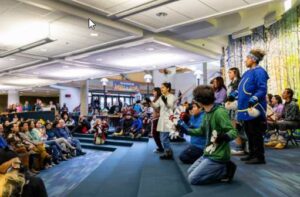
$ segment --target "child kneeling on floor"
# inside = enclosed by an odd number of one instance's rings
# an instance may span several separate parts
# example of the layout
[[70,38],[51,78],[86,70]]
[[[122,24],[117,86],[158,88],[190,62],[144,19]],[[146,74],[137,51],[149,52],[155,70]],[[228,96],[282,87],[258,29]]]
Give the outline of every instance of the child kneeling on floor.
[[203,106],[205,113],[201,127],[196,129],[190,129],[183,121],[179,121],[179,125],[186,134],[197,136],[205,136],[207,140],[203,156],[196,160],[188,170],[188,179],[191,185],[198,185],[207,184],[220,181],[229,182],[233,179],[234,174],[236,170],[236,166],[230,159],[230,149],[229,142],[237,137],[237,130],[232,125],[228,113],[225,108],[219,105],[214,105],[215,98],[213,89],[209,86],[198,86],[193,92],[194,102],[198,103]]

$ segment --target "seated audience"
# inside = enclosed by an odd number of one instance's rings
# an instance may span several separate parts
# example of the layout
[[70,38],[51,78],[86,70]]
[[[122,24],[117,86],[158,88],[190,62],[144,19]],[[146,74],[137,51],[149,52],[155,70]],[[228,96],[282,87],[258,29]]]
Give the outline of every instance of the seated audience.
[[[276,121],[272,123],[269,122],[268,126],[268,130],[286,131],[292,129],[296,129],[300,127],[300,116],[299,107],[297,103],[293,100],[294,91],[290,88],[286,88],[283,93],[282,97],[285,101],[281,118]],[[265,144],[265,145],[269,147],[273,147],[277,149],[282,149],[286,147],[286,141],[283,136],[275,136],[271,137],[269,142]]]

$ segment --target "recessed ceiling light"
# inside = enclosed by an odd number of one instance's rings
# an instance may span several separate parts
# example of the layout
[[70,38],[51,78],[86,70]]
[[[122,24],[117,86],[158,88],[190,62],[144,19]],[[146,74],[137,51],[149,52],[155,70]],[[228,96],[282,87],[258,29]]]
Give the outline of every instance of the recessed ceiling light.
[[161,17],[166,17],[168,14],[165,12],[158,12],[156,15],[156,16]]
[[47,49],[46,48],[42,48],[41,50],[40,48],[40,51],[45,52],[47,52]]
[[9,58],[10,61],[15,61],[17,59],[13,58]]
[[104,60],[100,58],[99,58],[95,60],[98,61],[100,62]]
[[98,33],[90,33],[90,36],[95,37],[99,36],[98,35]]
[[191,62],[192,62],[196,61],[193,59],[188,60]]
[[70,67],[66,65],[64,65],[64,66],[62,67],[66,69]]
[[156,49],[149,47],[151,48],[146,48],[147,51],[154,51]]

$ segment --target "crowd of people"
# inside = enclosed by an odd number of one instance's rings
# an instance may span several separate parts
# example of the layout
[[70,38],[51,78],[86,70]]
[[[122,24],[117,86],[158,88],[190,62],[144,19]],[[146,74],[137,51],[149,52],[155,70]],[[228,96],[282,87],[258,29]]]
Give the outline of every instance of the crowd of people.
[[[0,123],[0,163],[1,173],[10,176],[14,173],[18,175],[12,177],[13,181],[23,181],[24,183],[23,196],[31,196],[27,194],[39,193],[37,196],[47,196],[42,180],[35,176],[42,170],[50,168],[61,163],[62,162],[77,156],[84,155],[85,153],[82,149],[79,140],[73,137],[63,118],[59,118],[53,122],[41,120],[20,120],[15,117],[12,121],[6,120]],[[16,188],[9,191],[22,191]],[[16,194],[10,194],[14,196],[19,196]],[[29,191],[26,190],[27,187]]]
[[[294,97],[294,91],[289,88],[285,89],[282,96],[267,94],[268,90],[267,82],[269,78],[268,74],[259,64],[264,56],[264,52],[260,50],[251,50],[245,62],[248,70],[241,76],[238,68],[233,67],[228,70],[229,86],[225,86],[224,79],[220,76],[213,79],[210,85],[200,85],[193,90],[193,102],[180,104],[182,95],[177,98],[171,93],[172,88],[170,83],[162,83],[161,87],[154,88],[152,99],[146,98],[142,101],[138,101],[133,105],[120,107],[121,117],[115,129],[114,136],[129,136],[134,139],[144,137],[153,137],[157,147],[154,152],[159,154],[160,159],[169,160],[174,159],[170,141],[175,138],[183,138],[184,134],[190,135],[190,143],[182,152],[178,158],[184,163],[191,165],[188,171],[188,179],[191,184],[198,185],[221,181],[229,182],[233,179],[237,166],[230,159],[231,155],[246,155],[240,159],[247,164],[266,164],[264,146],[273,147],[279,149],[286,147],[286,131],[300,128],[300,118],[299,107]],[[104,144],[109,130],[109,124],[107,120],[94,115],[90,120],[84,116],[80,116],[77,122],[69,116],[67,107],[65,105],[61,110],[61,115],[57,115],[54,122],[38,120],[19,120],[16,115],[13,121],[5,120],[0,125],[0,142],[1,158],[8,154],[12,163],[21,164],[30,178],[41,170],[49,168],[75,156],[84,155],[79,140],[72,137],[72,132],[88,134],[94,134],[94,144]],[[236,140],[235,147],[229,145],[232,140]],[[268,137],[269,141],[264,145],[264,139]],[[23,109],[27,109],[28,104],[24,104]],[[20,171],[20,165],[14,165]]]

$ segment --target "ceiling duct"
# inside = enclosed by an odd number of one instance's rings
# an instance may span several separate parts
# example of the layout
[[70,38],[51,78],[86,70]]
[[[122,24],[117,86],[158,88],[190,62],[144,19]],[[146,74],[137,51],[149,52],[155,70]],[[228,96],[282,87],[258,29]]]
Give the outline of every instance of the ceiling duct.
[[273,24],[277,22],[278,20],[276,17],[276,11],[274,11],[268,14],[264,17],[264,27],[268,28],[269,27]]
[[251,29],[248,27],[246,28],[241,30],[233,33],[232,36],[233,39],[235,39],[247,36],[252,34],[253,33]]

